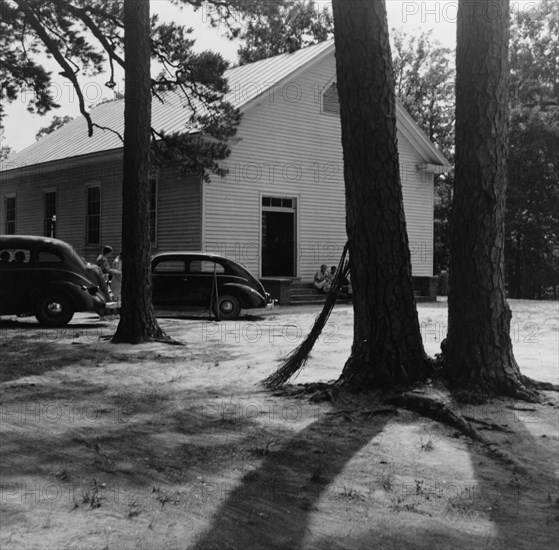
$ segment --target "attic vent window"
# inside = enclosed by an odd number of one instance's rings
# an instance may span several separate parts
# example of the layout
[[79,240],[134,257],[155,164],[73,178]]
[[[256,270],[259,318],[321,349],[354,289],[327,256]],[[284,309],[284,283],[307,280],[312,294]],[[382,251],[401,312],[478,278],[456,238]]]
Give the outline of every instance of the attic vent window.
[[323,113],[333,114],[339,116],[340,112],[340,108],[338,95],[337,84],[334,82],[328,86],[325,90],[323,94],[322,109]]

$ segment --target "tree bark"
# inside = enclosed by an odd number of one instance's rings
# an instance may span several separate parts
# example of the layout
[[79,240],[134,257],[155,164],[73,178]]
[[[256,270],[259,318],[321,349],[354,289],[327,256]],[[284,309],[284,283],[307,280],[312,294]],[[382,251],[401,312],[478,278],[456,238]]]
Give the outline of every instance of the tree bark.
[[459,4],[457,38],[456,120],[456,168],[451,245],[448,334],[443,346],[444,375],[454,384],[479,388],[489,393],[518,394],[522,389],[522,377],[513,354],[510,332],[511,312],[506,300],[504,265],[504,222],[507,173],[509,0],[461,0]]
[[406,383],[426,377],[430,368],[421,337],[411,277],[411,263],[399,171],[395,108],[395,89],[387,23],[385,1],[357,2],[333,0],[338,89],[340,104],[346,197],[346,225],[348,237],[354,309],[354,336],[351,354],[344,368],[338,384],[358,388],[366,388]]
[[151,287],[148,196],[148,184],[151,117],[149,0],[124,0],[124,26],[125,30],[124,45],[126,67],[125,74],[125,119],[123,164],[122,227],[123,261],[121,318],[112,342],[123,342],[135,344],[166,337],[159,326],[152,306]]

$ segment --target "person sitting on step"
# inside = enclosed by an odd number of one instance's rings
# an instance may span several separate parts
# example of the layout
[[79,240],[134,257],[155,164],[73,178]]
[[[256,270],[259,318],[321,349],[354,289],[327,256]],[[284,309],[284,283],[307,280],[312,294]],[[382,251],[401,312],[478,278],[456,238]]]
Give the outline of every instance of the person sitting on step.
[[316,288],[324,292],[324,293],[328,293],[331,287],[331,280],[329,274],[328,269],[326,264],[322,264],[319,271],[318,270],[315,274],[313,283]]

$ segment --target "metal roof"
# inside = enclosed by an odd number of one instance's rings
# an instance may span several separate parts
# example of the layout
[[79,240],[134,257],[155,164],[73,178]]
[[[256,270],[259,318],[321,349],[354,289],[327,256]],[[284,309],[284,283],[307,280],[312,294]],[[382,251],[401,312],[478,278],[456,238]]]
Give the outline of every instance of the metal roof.
[[[114,131],[95,128],[91,139],[87,134],[87,125],[84,117],[77,118],[14,155],[0,165],[0,172],[86,155],[121,149],[123,144],[116,132],[122,137],[124,133],[124,100],[116,100],[96,106],[90,111],[93,122],[100,126],[109,128]],[[245,111],[253,100],[267,93],[274,86],[308,64],[324,55],[328,55],[335,47],[332,39],[294,52],[283,54],[253,63],[228,69],[224,75],[228,82],[229,91],[225,98],[235,107]],[[196,131],[190,120],[192,111],[185,98],[174,92],[165,92],[163,103],[155,96],[152,101],[152,127],[158,131],[172,132],[179,131]],[[422,133],[409,116],[403,118],[403,122],[417,127],[413,133],[422,143],[424,151],[429,151],[431,159],[444,163],[445,160],[427,138],[422,139]],[[200,109],[200,103],[195,106]]]
[[[124,132],[124,100],[116,100],[94,107],[90,112],[94,123],[115,131],[95,128],[91,139],[87,134],[87,124],[84,117],[77,118],[7,159],[0,168],[5,171],[36,164],[122,148],[122,142],[115,132],[123,136]],[[263,93],[298,69],[314,59],[326,50],[333,48],[333,40],[329,40],[313,46],[290,53],[283,54],[250,64],[228,69],[225,73],[230,91],[225,98],[235,107],[241,109],[252,100]],[[163,103],[155,96],[152,101],[152,126],[158,131],[172,132],[190,130],[189,121],[192,111],[186,103],[186,99],[177,93],[166,92]]]

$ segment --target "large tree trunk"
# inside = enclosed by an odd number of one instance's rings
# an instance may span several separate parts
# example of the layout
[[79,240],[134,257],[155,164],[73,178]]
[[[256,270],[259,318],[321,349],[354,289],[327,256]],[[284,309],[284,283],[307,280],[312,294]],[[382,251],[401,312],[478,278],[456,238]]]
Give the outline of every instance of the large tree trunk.
[[139,343],[164,337],[154,313],[151,298],[150,249],[149,236],[148,185],[151,115],[149,17],[149,0],[124,0],[124,21],[125,33],[124,46],[126,67],[125,74],[125,114],[123,173],[122,232],[123,256],[122,303],[121,318],[112,342]]
[[507,172],[509,0],[460,0],[458,14],[456,104],[456,168],[451,247],[448,336],[443,345],[445,375],[453,382],[462,386],[478,387],[486,392],[517,394],[522,378],[513,354],[510,332],[511,313],[506,300],[504,265],[504,221]]
[[354,308],[354,338],[351,353],[338,383],[358,388],[405,383],[425,377],[430,367],[423,346],[411,278],[411,264],[399,171],[395,111],[395,91],[385,5],[384,1],[356,2],[333,0],[338,89],[340,102],[347,215],[346,224],[348,236]]

